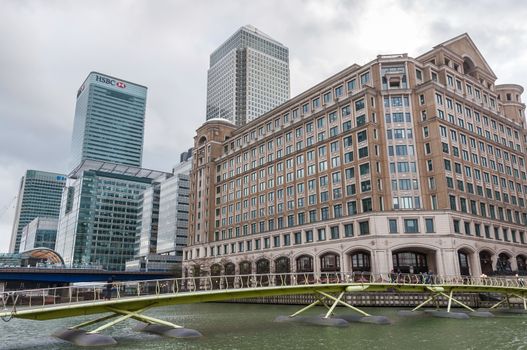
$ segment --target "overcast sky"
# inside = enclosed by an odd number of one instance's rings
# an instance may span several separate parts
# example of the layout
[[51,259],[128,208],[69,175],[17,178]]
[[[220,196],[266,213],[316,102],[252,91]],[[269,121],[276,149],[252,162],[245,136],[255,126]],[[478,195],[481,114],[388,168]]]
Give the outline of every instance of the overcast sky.
[[106,0],[72,1],[44,1],[0,0],[0,253],[8,250],[18,184],[26,168],[66,173],[74,112],[76,91],[90,71],[97,71],[148,86],[143,167],[168,171],[178,161],[179,153],[192,146],[195,129],[205,120],[206,82],[209,54],[242,25],[252,24],[290,49],[291,95],[296,95],[353,63],[363,64],[373,59],[379,54],[406,53],[414,57],[438,44],[462,33],[468,32],[498,77],[498,83],[516,83],[527,87],[527,4],[522,1],[295,1],[291,0],[189,1]]

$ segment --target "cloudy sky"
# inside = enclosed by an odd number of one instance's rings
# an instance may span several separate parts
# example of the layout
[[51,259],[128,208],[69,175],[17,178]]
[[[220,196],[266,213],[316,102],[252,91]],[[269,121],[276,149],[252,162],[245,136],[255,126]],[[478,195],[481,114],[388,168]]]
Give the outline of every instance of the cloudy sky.
[[238,1],[200,0],[189,1],[105,0],[76,1],[54,0],[44,1],[0,0],[0,252],[7,251],[14,213],[14,199],[20,178],[27,169],[66,172],[77,89],[90,71],[95,70],[148,86],[145,140],[143,167],[169,171],[180,153],[192,145],[194,130],[205,120],[206,80],[209,54],[242,25],[250,23],[290,48],[291,90],[292,97],[353,63],[363,64],[375,58],[378,54],[405,53],[415,57],[441,42],[465,32],[469,33],[499,78],[498,83],[517,83],[527,87],[527,3],[520,1],[352,1],[242,0]]

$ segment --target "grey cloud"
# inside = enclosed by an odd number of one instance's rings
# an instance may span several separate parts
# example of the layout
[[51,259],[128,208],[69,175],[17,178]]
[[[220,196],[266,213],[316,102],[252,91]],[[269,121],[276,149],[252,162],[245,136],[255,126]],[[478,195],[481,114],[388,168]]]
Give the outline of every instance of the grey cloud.
[[[148,94],[143,165],[150,168],[168,170],[177,162],[179,154],[193,144],[194,131],[204,120],[206,93],[206,75],[210,53],[239,27],[251,23],[290,48],[291,90],[293,96],[353,63],[366,63],[380,53],[406,52],[415,56],[439,43],[463,32],[468,31],[502,82],[511,82],[527,85],[526,23],[527,5],[517,1],[501,1],[497,7],[495,1],[348,1],[344,0],[326,1],[274,0],[184,1],[180,0],[74,1],[61,0],[45,1],[3,0],[0,15],[0,175],[0,208],[4,208],[15,194],[19,179],[28,168],[65,172],[69,151],[76,90],[90,71],[96,70],[149,86]],[[13,209],[0,214],[0,251],[6,251],[12,222]]]

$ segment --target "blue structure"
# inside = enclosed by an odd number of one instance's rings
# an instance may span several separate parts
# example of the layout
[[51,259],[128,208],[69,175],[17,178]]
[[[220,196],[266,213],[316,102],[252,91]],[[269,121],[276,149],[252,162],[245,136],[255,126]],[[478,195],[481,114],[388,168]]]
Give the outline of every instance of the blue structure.
[[[114,281],[129,281],[173,278],[174,274],[159,272],[153,273],[137,272],[118,272],[92,268],[65,268],[63,259],[61,255],[52,249],[41,247],[14,254],[0,254],[0,284],[17,289],[23,284],[25,288],[31,288],[42,287],[42,285],[57,285],[82,282],[95,282],[106,281],[111,278]],[[45,262],[45,267],[38,267]]]
[[50,284],[63,284],[83,282],[105,282],[110,278],[114,281],[129,281],[144,280],[163,279],[173,277],[173,274],[163,273],[129,272],[120,272],[100,270],[86,269],[32,268],[0,268],[0,282],[26,282]]
[[130,82],[96,72],[91,72],[78,90],[72,139],[72,150],[70,164],[71,169],[86,159],[90,159],[136,166],[141,166],[144,134],[144,124],[147,88]]

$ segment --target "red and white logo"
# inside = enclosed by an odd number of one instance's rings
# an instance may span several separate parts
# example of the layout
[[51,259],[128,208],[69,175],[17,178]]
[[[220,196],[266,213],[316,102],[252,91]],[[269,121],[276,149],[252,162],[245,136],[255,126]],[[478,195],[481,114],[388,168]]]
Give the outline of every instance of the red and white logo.
[[116,86],[120,88],[125,88],[126,86],[126,84],[122,82],[118,82],[117,81]]

